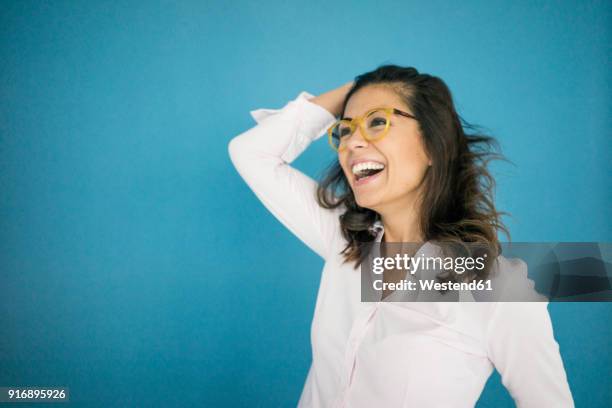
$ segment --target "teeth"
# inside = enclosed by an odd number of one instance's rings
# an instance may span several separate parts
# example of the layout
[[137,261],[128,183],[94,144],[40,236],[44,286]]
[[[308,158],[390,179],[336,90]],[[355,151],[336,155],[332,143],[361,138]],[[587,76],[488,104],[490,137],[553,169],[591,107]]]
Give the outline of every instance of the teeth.
[[380,169],[384,169],[384,165],[380,163],[369,161],[371,162],[362,162],[357,164],[352,167],[352,173],[356,175],[362,171],[368,169],[376,170]]

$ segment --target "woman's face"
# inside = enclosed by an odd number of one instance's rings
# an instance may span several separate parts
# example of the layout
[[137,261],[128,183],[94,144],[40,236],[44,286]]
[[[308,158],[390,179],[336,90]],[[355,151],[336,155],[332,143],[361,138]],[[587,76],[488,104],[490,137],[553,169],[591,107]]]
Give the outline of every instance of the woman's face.
[[[351,187],[358,205],[381,213],[386,208],[408,208],[413,205],[427,169],[431,162],[425,151],[417,120],[394,113],[391,117],[388,132],[382,139],[370,142],[364,138],[358,126],[355,131],[346,141],[346,148],[338,153],[340,164]],[[344,118],[354,118],[373,108],[380,107],[393,107],[408,113],[414,114],[404,103],[397,93],[388,86],[370,85],[359,90],[349,98],[344,114]],[[360,178],[359,169],[365,165],[355,167],[355,164],[366,161],[373,163],[372,167],[384,166],[383,170],[369,177]]]

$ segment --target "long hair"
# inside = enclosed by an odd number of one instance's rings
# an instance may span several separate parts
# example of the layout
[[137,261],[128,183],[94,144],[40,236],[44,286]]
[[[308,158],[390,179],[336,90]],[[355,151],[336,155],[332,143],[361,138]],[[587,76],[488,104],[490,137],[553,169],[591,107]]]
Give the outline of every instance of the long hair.
[[[424,73],[419,73],[414,67],[402,67],[395,65],[382,65],[373,71],[357,76],[342,105],[342,118],[348,101],[355,92],[369,85],[387,85],[397,93],[415,115],[426,151],[434,164],[429,167],[424,177],[422,198],[419,203],[420,217],[420,227],[425,241],[434,241],[462,245],[466,243],[481,245],[489,253],[491,261],[501,250],[497,235],[498,230],[503,231],[509,239],[510,235],[501,218],[502,212],[497,211],[494,204],[495,181],[486,167],[491,159],[502,159],[496,139],[479,131],[479,127],[466,122],[456,111],[449,88],[440,78]],[[329,209],[345,206],[346,210],[340,217],[341,231],[348,244],[341,252],[345,262],[354,261],[356,269],[367,256],[374,240],[371,230],[373,223],[381,217],[377,212],[359,206],[337,157],[326,170],[317,188],[317,199],[320,206]],[[440,277],[444,280],[461,281],[487,277],[488,271],[487,267],[484,271],[475,271],[458,275],[453,270]]]

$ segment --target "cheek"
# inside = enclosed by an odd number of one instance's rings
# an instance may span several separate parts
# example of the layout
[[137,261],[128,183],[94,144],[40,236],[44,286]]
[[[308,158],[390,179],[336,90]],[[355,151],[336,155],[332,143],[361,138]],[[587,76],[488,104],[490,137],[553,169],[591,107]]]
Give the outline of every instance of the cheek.
[[347,177],[348,177],[347,171],[348,172],[346,164],[345,166],[346,160],[346,154],[339,154],[338,157],[338,161],[343,172],[346,178]]
[[421,183],[428,166],[428,158],[420,142],[415,136],[414,140],[407,140],[397,146],[392,151],[392,160],[390,160],[390,170],[389,175],[393,183],[404,188],[410,188]]

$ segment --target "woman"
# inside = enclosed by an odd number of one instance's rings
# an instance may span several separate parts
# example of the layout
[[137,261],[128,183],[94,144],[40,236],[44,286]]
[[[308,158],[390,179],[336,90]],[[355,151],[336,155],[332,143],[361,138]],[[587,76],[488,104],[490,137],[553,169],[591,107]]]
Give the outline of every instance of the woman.
[[[251,112],[258,125],[231,140],[228,151],[237,170],[265,206],[302,241],[325,260],[310,334],[313,358],[298,407],[474,407],[494,367],[519,407],[572,407],[573,402],[545,302],[454,303],[450,302],[389,302],[396,293],[386,291],[377,302],[360,302],[361,275],[355,267],[368,256],[367,243],[457,241],[497,244],[497,229],[503,229],[491,197],[492,180],[484,164],[493,138],[465,133],[455,110],[450,91],[441,79],[411,69],[387,64],[340,87],[316,97],[304,91],[281,109],[259,109]],[[331,147],[338,153],[337,161],[320,184],[289,165],[314,141],[327,132]],[[525,264],[504,263],[514,270],[505,282],[515,289],[526,282]],[[446,280],[459,281],[459,275],[450,272]]]

